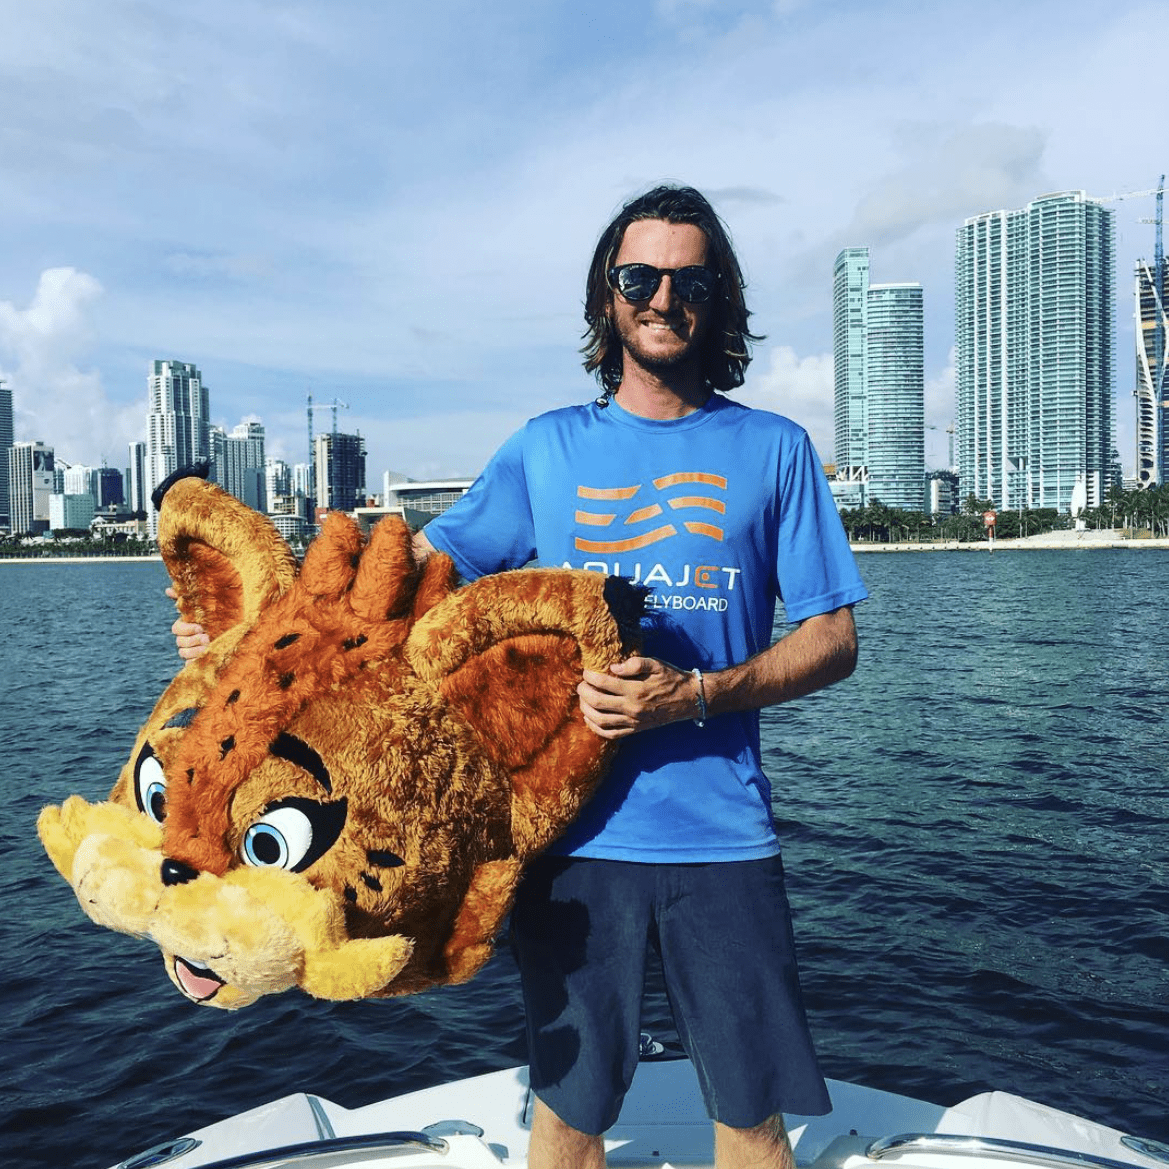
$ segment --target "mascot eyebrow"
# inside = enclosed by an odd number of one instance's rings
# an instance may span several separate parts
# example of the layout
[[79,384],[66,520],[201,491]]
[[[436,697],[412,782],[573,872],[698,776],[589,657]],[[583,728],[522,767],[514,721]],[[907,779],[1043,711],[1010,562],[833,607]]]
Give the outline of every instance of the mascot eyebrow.
[[[280,732],[268,749],[274,757],[281,758],[301,768],[314,778],[328,794],[333,794],[330,774],[319,753],[304,741],[285,732]],[[192,706],[178,712],[170,717],[163,725],[163,729],[181,729],[189,727],[201,708]]]
[[317,780],[327,793],[332,794],[332,787],[330,775],[320,755],[308,743],[285,732],[280,732],[269,748],[271,755],[286,760],[301,768]]

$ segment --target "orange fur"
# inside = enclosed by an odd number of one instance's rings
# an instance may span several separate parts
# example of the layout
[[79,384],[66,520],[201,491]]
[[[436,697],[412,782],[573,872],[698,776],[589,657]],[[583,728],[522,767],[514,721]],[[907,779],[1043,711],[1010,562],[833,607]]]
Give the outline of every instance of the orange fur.
[[[607,604],[609,585],[595,573],[533,569],[490,577],[458,590],[449,558],[435,554],[420,571],[401,520],[383,519],[367,542],[349,518],[333,512],[299,568],[269,522],[202,480],[182,479],[163,498],[159,543],[185,614],[216,634],[207,655],[183,669],[159,700],[110,796],[111,805],[161,820],[161,847],[140,831],[121,844],[87,844],[127,821],[96,811],[46,809],[41,836],[62,873],[91,898],[86,911],[113,928],[155,936],[164,947],[175,983],[192,997],[179,973],[185,964],[230,971],[229,985],[204,1001],[233,1007],[294,983],[332,998],[398,994],[471,977],[488,956],[524,865],[566,828],[600,781],[613,748],[586,728],[574,693],[583,664],[601,669],[633,648]],[[165,780],[165,812],[157,789]]]

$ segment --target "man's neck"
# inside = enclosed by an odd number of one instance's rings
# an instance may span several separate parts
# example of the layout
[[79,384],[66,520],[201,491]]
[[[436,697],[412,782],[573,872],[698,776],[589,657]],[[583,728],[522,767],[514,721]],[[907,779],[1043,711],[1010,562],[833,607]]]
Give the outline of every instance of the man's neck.
[[705,384],[697,367],[685,367],[676,371],[677,376],[660,376],[627,362],[623,371],[623,376],[615,397],[623,409],[632,414],[652,420],[671,420],[683,417],[701,408],[707,401],[711,392]]

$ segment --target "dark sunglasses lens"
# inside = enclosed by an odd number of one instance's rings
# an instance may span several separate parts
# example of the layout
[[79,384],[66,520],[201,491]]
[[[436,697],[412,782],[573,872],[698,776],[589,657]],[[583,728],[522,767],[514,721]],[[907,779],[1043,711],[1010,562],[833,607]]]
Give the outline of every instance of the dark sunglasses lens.
[[672,284],[678,296],[687,303],[704,303],[710,299],[714,289],[715,277],[707,268],[700,266],[692,266],[677,270],[672,277]]
[[[631,301],[642,301],[652,299],[661,283],[662,271],[648,264],[627,264],[614,269],[615,286],[622,296]],[[714,291],[716,280],[714,273],[702,266],[689,266],[675,271],[671,274],[672,289],[681,299],[689,303],[704,303],[710,299]]]
[[650,300],[655,294],[660,283],[660,273],[656,268],[645,264],[628,264],[615,269],[616,287],[621,295],[632,301]]

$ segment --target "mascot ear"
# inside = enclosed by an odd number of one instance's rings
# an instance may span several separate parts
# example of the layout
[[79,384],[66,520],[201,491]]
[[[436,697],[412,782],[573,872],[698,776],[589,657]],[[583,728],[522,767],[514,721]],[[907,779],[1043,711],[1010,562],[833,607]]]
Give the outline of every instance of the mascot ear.
[[290,549],[269,520],[219,488],[198,477],[199,468],[192,473],[178,475],[160,487],[155,498],[160,511],[158,537],[159,548],[178,597],[179,608],[184,620],[199,623],[213,639],[240,623],[252,624],[265,606],[291,586],[296,576],[296,561]]
[[552,569],[532,569],[483,578],[444,599],[417,622],[406,644],[405,653],[419,678],[436,683],[447,701],[464,716],[490,755],[513,772],[552,751],[566,734],[589,753],[601,742],[584,727],[575,692],[584,667],[603,671],[614,661],[627,656],[644,595],[626,582],[588,572]]

